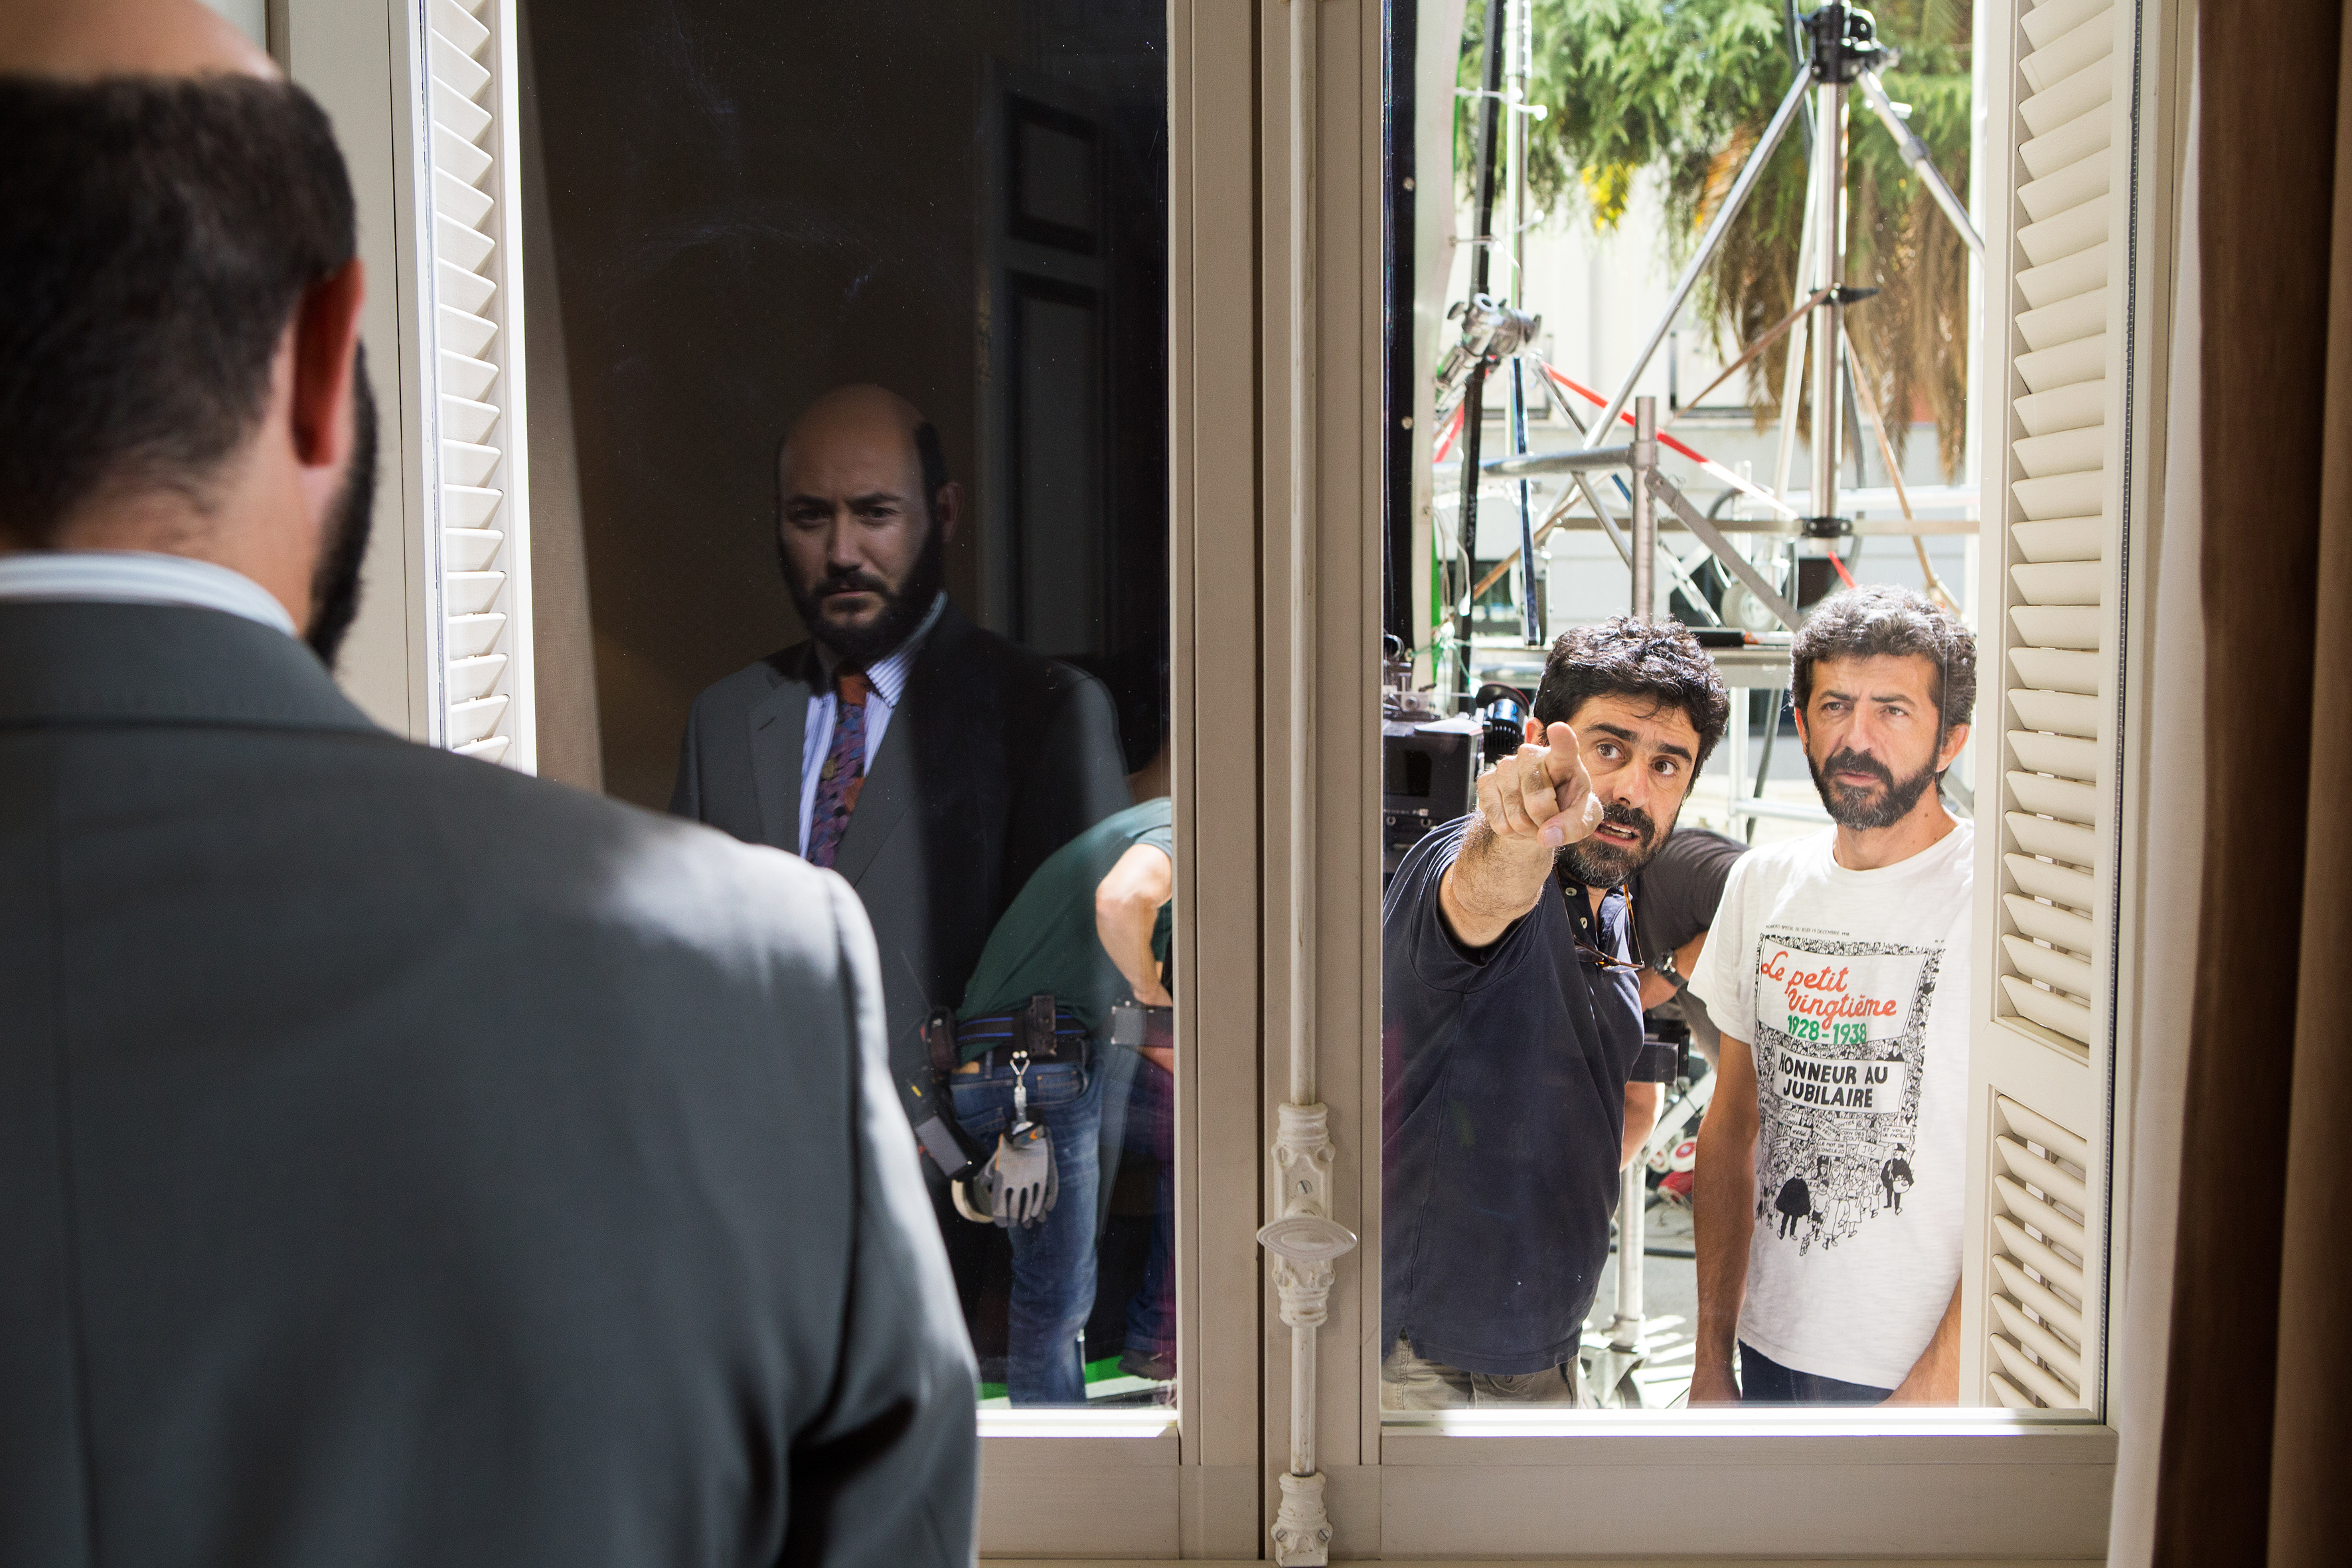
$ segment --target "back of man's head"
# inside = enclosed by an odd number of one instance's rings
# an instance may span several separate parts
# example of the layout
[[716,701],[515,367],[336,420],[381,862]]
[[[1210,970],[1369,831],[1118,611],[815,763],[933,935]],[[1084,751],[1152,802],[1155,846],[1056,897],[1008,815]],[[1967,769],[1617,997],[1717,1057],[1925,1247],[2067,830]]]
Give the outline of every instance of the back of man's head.
[[279,342],[304,292],[341,268],[354,255],[353,195],[324,113],[299,88],[247,74],[68,77],[24,72],[0,59],[0,548],[52,549],[79,512],[146,491],[169,491],[207,514],[226,464],[262,419]]
[[1697,772],[1720,740],[1728,722],[1729,699],[1712,660],[1685,626],[1675,621],[1643,621],[1622,616],[1569,630],[1554,640],[1533,706],[1533,716],[1543,723],[1569,722],[1587,700],[1597,696],[1619,696],[1681,710],[1697,735],[1698,747],[1692,771]]

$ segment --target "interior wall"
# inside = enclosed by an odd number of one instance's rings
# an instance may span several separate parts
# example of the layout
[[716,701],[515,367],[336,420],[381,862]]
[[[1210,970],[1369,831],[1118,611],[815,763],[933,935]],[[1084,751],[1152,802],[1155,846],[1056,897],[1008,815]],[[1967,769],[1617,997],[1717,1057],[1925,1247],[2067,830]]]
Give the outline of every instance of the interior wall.
[[[527,403],[534,744],[538,775],[593,792],[604,788],[604,764],[587,574],[586,547],[567,336],[562,327],[561,272],[553,245],[525,240],[525,350],[531,384]],[[518,104],[524,233],[533,237],[551,235],[543,142],[527,13],[519,13]]]
[[205,4],[236,25],[257,46],[265,48],[268,47],[268,0],[205,0]]
[[[652,805],[667,803],[688,705],[705,686],[802,636],[779,574],[773,532],[774,446],[791,418],[823,389],[849,381],[879,381],[920,405],[940,429],[950,468],[982,508],[949,552],[949,592],[978,618],[992,530],[981,482],[985,303],[980,208],[984,78],[996,61],[1104,91],[1136,91],[1106,68],[1139,26],[1158,26],[1158,8],[1126,0],[968,0],[953,5],[892,0],[858,7],[784,7],[732,0],[648,6],[606,0],[526,5],[572,406],[604,775],[609,793]],[[531,321],[535,361],[557,319],[543,309]],[[1164,559],[1164,479],[1159,483],[1159,552]]]

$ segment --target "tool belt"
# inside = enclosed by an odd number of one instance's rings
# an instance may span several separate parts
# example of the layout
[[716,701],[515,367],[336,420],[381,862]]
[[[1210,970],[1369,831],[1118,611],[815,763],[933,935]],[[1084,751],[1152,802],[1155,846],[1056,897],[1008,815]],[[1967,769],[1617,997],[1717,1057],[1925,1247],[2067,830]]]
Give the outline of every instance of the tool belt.
[[1174,1048],[1174,1041],[1172,1007],[1150,1006],[1128,998],[1113,1005],[1107,1032],[1109,1044],[1132,1048]]
[[1015,1053],[1025,1051],[1032,1063],[1074,1061],[1084,1064],[1089,1032],[1070,1009],[1057,1005],[1051,993],[1039,993],[1015,1012],[960,1021],[945,1009],[935,1010],[924,1029],[925,1042],[933,1071],[950,1074],[965,1063],[977,1063],[984,1073],[1009,1063]]
[[1057,1006],[1051,993],[1039,993],[1015,1012],[960,1022],[950,1009],[935,1009],[922,1027],[928,1064],[906,1087],[919,1106],[914,1130],[919,1143],[937,1166],[953,1181],[968,1181],[991,1154],[956,1121],[953,1105],[953,1076],[968,1057],[984,1074],[1003,1066],[1068,1061],[1085,1065],[1088,1037],[1083,1024],[1068,1009]]

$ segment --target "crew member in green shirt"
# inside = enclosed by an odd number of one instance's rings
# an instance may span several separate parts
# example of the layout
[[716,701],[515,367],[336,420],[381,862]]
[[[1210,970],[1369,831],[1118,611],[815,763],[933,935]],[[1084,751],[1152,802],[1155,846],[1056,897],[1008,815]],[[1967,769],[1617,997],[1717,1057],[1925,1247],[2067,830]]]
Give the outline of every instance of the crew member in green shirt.
[[[1054,1205],[1034,1225],[1005,1226],[1013,1255],[1005,1377],[1014,1405],[1078,1403],[1085,1398],[1078,1342],[1095,1300],[1098,1197],[1105,1193],[1105,1095],[1114,1096],[1108,1163],[1114,1172],[1124,1133],[1161,1163],[1159,1206],[1172,1205],[1172,1179],[1167,1169],[1172,1061],[1164,973],[1172,879],[1171,805],[1162,794],[1105,819],[1059,848],[1033,875],[992,931],[957,1014],[960,1064],[950,1079],[956,1121],[982,1148],[992,1148],[1013,1124],[1016,1076],[1025,1079],[1029,1116],[1051,1135],[1056,1191]],[[1126,1371],[1172,1365],[1171,1217],[1156,1214],[1145,1289],[1130,1305]],[[1053,995],[1056,1016],[1057,1053],[1018,1068],[1009,1058],[1010,1020],[1041,993]],[[1125,1046],[1111,1043],[1113,1009],[1129,1001],[1158,1011],[1159,1029]]]
[[1156,1007],[1171,1005],[1159,973],[1168,952],[1170,897],[1172,882],[1171,803],[1164,795],[1112,815],[1064,845],[1041,865],[994,927],[967,987],[959,1022],[1014,1012],[1037,993],[1049,993],[1077,1015],[1089,1035],[1099,1039],[1114,1003],[1131,998]]

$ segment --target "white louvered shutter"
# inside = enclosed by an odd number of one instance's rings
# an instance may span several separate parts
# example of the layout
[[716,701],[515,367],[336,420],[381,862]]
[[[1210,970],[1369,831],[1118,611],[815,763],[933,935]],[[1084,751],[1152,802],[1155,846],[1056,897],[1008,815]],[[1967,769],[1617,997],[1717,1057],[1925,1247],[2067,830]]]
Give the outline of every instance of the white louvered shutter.
[[2042,0],[2015,16],[2008,126],[1993,126],[1995,163],[2006,163],[2009,185],[2005,302],[1996,295],[1986,316],[2004,341],[1987,358],[2008,366],[2005,483],[1988,485],[1987,531],[2001,551],[2000,623],[1983,627],[1979,722],[1998,731],[1998,813],[1988,813],[1995,903],[1979,920],[1980,1020],[1972,1048],[1970,1243],[1965,1267],[1963,1400],[2032,1409],[2097,1409],[2105,1298],[2105,1110],[2114,958],[2123,444],[2121,426],[2129,268],[2133,10],[2106,0]]
[[430,532],[438,547],[442,647],[439,737],[452,750],[529,771],[534,769],[521,292],[520,220],[513,0],[420,0],[422,60],[430,124],[420,149],[419,179],[429,182],[430,228],[417,245],[429,321],[427,434]]
[[2089,1142],[2003,1094],[1993,1101],[1990,1268],[1984,1381],[1993,1402],[2016,1409],[2087,1409],[2092,1391],[2085,1371],[2086,1352],[2096,1353],[2089,1327],[2098,1296],[2084,1264],[2098,1255],[2087,1230],[2091,1205],[2085,1178],[2093,1163]]

